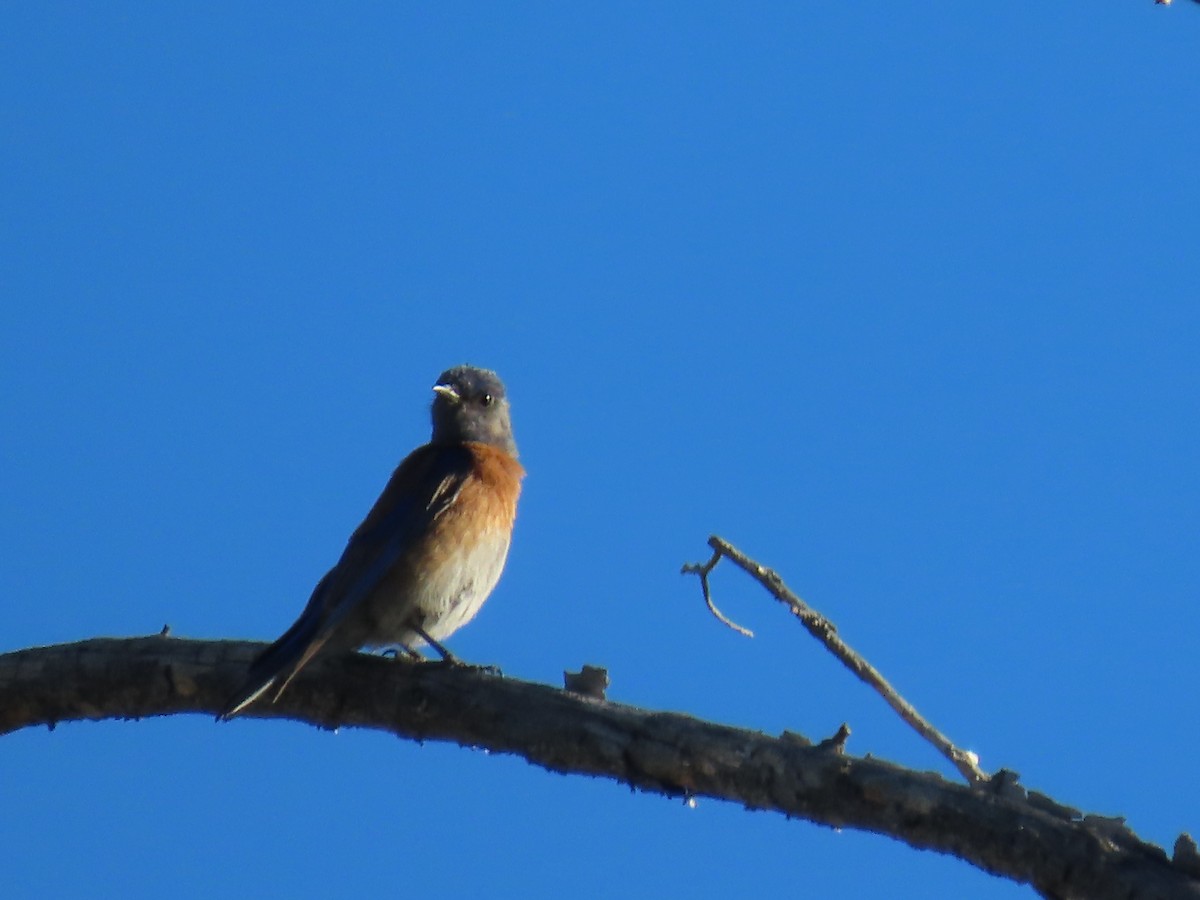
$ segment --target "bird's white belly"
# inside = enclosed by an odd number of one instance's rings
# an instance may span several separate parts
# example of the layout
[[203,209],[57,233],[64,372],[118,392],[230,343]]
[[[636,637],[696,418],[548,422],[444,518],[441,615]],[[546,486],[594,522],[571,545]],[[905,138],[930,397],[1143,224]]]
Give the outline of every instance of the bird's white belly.
[[399,643],[415,649],[425,643],[415,630],[418,626],[435,640],[440,641],[450,636],[474,618],[497,583],[505,563],[511,539],[505,529],[494,529],[477,535],[475,539],[448,546],[441,544],[436,558],[413,560],[414,577],[410,588],[401,595],[387,596],[387,587],[372,600],[378,611],[375,620],[377,624],[363,645],[376,647]]

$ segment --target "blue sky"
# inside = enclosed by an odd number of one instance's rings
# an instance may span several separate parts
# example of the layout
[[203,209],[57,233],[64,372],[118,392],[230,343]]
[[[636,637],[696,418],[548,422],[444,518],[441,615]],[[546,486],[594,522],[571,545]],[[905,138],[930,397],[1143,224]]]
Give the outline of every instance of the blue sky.
[[[272,639],[290,623],[402,456],[427,438],[429,387],[442,368],[465,361],[498,369],[508,383],[527,482],[508,570],[480,618],[450,641],[457,655],[544,682],[586,662],[610,668],[613,699],[819,739],[849,721],[850,749],[949,774],[946,765],[749,581],[730,568],[714,577],[718,603],[759,635],[746,641],[713,622],[680,564],[704,558],[713,531],[775,568],[950,737],[1068,804],[1117,815],[1160,844],[1200,825],[1187,767],[1200,733],[1193,709],[1200,656],[1192,613],[1200,588],[1199,280],[1200,108],[1195,96],[1200,7],[1116,0],[1086,4],[463,4],[265,5],[37,4],[7,9],[0,35],[0,482],[4,650],[110,634]],[[194,716],[138,723],[79,724],[3,738],[0,837],[12,896],[183,897],[390,891],[546,897],[794,891],[871,897],[1032,896],[952,859],[704,800],[695,809],[601,781],[553,776],[517,760],[363,733]]]

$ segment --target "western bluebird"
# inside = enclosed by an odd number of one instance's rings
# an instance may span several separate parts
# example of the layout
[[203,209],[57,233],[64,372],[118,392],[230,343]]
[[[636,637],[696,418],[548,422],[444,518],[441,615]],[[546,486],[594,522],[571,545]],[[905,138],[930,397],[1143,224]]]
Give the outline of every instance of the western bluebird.
[[461,365],[443,372],[434,386],[431,440],[401,461],[373,508],[351,537],[338,563],[319,581],[299,619],[252,662],[246,679],[220,717],[230,719],[270,690],[273,703],[317,653],[343,653],[363,647],[397,646],[413,657],[421,658],[416,648],[426,643],[448,661],[457,660],[439,643],[475,617],[498,580],[506,560],[524,471],[518,461],[504,386],[494,372]]

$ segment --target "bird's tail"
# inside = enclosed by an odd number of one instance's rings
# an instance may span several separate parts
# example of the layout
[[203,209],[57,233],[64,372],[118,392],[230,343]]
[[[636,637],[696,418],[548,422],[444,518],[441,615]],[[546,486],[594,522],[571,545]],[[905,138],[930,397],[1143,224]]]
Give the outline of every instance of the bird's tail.
[[241,685],[217,718],[225,721],[237,715],[269,691],[275,691],[269,701],[275,702],[292,679],[325,642],[319,636],[321,617],[314,603],[310,603],[298,619],[283,635],[256,657],[251,664]]

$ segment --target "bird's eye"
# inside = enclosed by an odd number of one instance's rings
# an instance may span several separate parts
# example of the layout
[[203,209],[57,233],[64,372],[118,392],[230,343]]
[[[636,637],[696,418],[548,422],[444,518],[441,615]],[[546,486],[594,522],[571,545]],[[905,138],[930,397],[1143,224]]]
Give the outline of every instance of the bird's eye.
[[481,398],[481,403],[484,407],[488,407],[492,405],[494,401],[493,395],[489,394],[484,394]]

